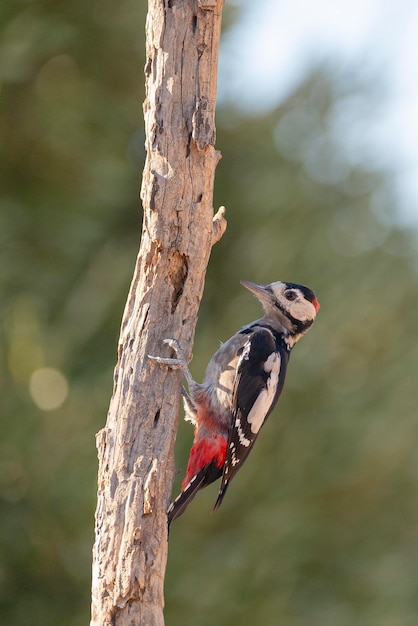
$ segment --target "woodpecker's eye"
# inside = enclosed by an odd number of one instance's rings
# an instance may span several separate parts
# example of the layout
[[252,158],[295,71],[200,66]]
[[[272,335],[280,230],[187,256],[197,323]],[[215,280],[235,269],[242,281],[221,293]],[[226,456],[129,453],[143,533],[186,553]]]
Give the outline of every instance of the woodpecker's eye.
[[286,299],[290,301],[294,301],[296,299],[297,295],[297,293],[293,290],[289,290],[287,291],[286,291],[284,295],[285,295]]

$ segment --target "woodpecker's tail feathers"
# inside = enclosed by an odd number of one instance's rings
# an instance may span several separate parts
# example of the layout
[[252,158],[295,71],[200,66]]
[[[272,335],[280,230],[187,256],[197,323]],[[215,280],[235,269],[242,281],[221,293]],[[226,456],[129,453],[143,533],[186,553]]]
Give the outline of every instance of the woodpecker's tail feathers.
[[203,488],[207,472],[207,466],[204,466],[191,480],[184,489],[170,505],[167,511],[168,521],[169,528],[172,521],[183,514],[188,505],[195,496],[199,489]]
[[213,508],[212,512],[215,512],[220,506],[226,493],[229,483],[228,479],[227,481],[222,480],[221,486],[218,495],[217,499]]

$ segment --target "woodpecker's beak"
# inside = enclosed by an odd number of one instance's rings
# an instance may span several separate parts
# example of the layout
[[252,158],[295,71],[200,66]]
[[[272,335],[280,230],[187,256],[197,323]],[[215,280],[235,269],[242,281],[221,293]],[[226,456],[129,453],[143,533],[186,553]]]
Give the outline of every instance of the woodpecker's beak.
[[263,285],[249,281],[241,280],[240,284],[246,288],[262,302],[271,300],[271,293],[267,289],[265,285]]

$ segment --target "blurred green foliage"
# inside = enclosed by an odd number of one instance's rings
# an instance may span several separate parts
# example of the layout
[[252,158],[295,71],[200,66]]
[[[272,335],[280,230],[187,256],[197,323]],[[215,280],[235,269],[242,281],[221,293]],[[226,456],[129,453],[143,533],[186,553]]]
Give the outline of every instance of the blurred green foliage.
[[[217,486],[204,490],[172,528],[166,584],[166,625],[282,624],[288,626],[408,626],[416,623],[418,608],[418,456],[416,452],[418,343],[414,340],[418,303],[416,232],[398,227],[391,174],[350,159],[335,128],[335,114],[352,95],[376,106],[376,94],[358,76],[323,70],[314,73],[281,107],[264,117],[245,117],[231,106],[219,106],[217,145],[224,155],[217,172],[215,206],[226,204],[230,228],[212,253],[197,331],[192,369],[198,381],[217,344],[260,313],[258,303],[238,285],[241,278],[263,282],[282,279],[306,283],[316,291],[322,306],[316,325],[293,353],[285,392],[219,513],[210,516]],[[88,623],[96,473],[95,432],[104,424],[111,391],[119,325],[139,243],[141,218],[137,196],[144,155],[142,114],[145,2],[3,1],[0,17],[1,142],[0,281],[2,311],[0,367],[2,430],[0,442],[0,621],[11,626],[31,624],[78,626]],[[193,431],[181,422],[177,444],[178,490]]]

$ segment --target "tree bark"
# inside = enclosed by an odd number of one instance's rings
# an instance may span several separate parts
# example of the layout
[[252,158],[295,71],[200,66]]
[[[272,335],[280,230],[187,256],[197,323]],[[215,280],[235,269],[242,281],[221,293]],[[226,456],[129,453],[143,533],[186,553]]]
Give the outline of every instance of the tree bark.
[[203,290],[206,269],[212,244],[222,235],[226,225],[222,209],[213,217],[213,189],[215,168],[221,155],[214,149],[217,65],[223,0],[149,0],[146,28],[146,99],[144,105],[147,154],[141,192],[144,210],[141,245],[123,318],[114,378],[114,387],[106,425],[97,435],[99,464],[95,538],[93,554],[92,607],[91,626],[163,626],[163,586],[167,555],[167,510],[174,474],[174,445],[180,399],[181,373],[153,363],[147,355],[169,356],[169,348],[161,343],[164,338],[175,337],[180,341],[186,356],[190,356],[198,310]]

